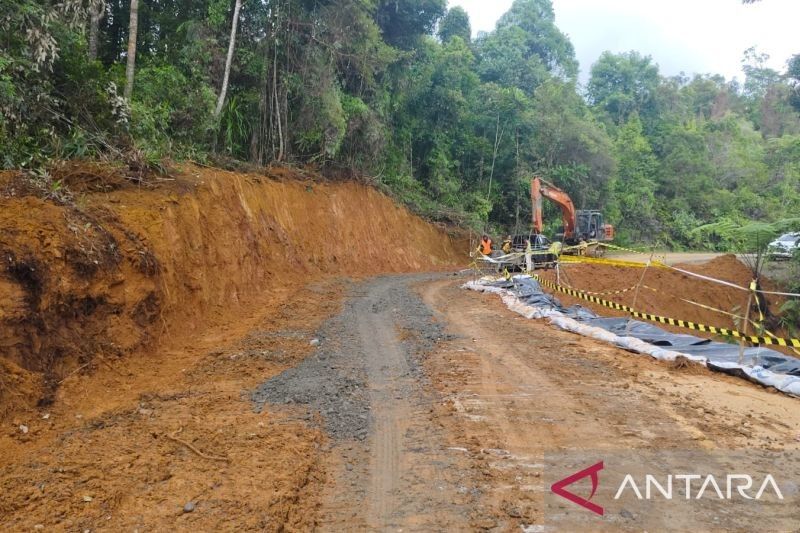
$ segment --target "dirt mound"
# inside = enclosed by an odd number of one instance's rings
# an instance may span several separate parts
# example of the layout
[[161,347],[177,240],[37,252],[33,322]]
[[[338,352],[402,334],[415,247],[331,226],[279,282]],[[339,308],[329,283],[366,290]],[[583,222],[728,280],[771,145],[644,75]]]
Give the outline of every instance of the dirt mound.
[[749,268],[733,254],[727,254],[715,258],[704,263],[687,263],[674,265],[678,268],[717,279],[730,282],[743,287],[747,287],[754,276]]
[[[642,269],[589,263],[561,266],[562,284],[580,290],[604,293],[601,298],[630,306],[640,311],[692,322],[720,327],[741,329],[743,321],[737,317],[743,316],[747,303],[747,291],[703,280],[671,269],[657,268]],[[681,269],[732,283],[741,287],[748,287],[752,277],[748,268],[733,255],[724,255],[703,264],[690,264],[676,265]],[[559,298],[566,304],[582,304],[605,316],[628,316],[624,313],[558,293]],[[783,301],[774,296],[767,299],[770,311],[776,313]],[[555,281],[555,272],[549,271],[542,274],[544,278]],[[772,289],[771,284],[765,282],[764,289]],[[642,281],[639,291],[634,289]],[[686,334],[687,330],[674,329]],[[630,289],[620,294],[612,293]],[[781,333],[778,329],[772,333]]]
[[[0,358],[40,378],[39,402],[49,403],[60,381],[75,371],[89,372],[99,363],[112,364],[115,358],[157,345],[162,338],[189,338],[208,327],[236,320],[237,310],[273,289],[321,275],[357,275],[437,269],[464,261],[450,236],[415,216],[375,190],[355,183],[319,183],[281,168],[279,181],[266,176],[228,172],[188,165],[144,188],[126,180],[114,169],[69,165],[58,169],[60,177],[79,188],[81,196],[55,202],[48,195],[25,187],[19,175],[3,172],[0,183]],[[3,371],[0,382],[0,416],[14,384]]]

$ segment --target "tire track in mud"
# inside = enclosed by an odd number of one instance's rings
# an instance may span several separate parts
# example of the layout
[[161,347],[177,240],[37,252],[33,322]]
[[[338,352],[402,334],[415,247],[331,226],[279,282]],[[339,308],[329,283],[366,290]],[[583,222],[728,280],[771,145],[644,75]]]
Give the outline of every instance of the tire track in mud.
[[407,397],[403,394],[409,386],[408,379],[409,371],[404,352],[397,339],[397,333],[394,329],[390,310],[378,302],[372,304],[370,312],[357,312],[358,328],[364,351],[375,356],[366,358],[367,375],[370,386],[370,403],[373,408],[374,429],[370,459],[370,505],[368,511],[368,522],[371,527],[387,527],[389,518],[398,506],[396,491],[399,479],[402,434],[406,431],[411,408]]
[[[550,325],[517,316],[496,299],[459,288],[456,282],[443,280],[424,285],[423,297],[456,338],[441,345],[426,361],[428,376],[451,406],[450,416],[443,417],[452,435],[460,436],[471,455],[482,460],[484,474],[476,509],[484,508],[497,530],[596,531],[794,531],[798,522],[795,503],[772,500],[753,505],[746,500],[692,499],[681,496],[667,502],[629,499],[617,502],[614,493],[623,471],[640,480],[652,474],[695,472],[721,474],[747,472],[763,479],[764,473],[780,473],[792,498],[797,498],[798,463],[792,433],[783,432],[784,445],[778,447],[776,441],[752,442],[738,431],[743,420],[767,421],[765,416],[749,418],[756,405],[763,404],[769,415],[797,401],[713,374],[694,374],[673,369],[662,363],[559,330]],[[607,467],[598,498],[607,509],[602,521],[565,500],[547,497],[549,484],[574,471],[604,459]],[[736,399],[742,393],[758,399],[742,404]]]
[[297,366],[265,382],[253,394],[254,401],[262,407],[266,402],[303,407],[298,415],[309,420],[319,413],[324,428],[332,438],[330,476],[319,521],[320,528],[326,530],[392,529],[417,530],[467,530],[474,497],[469,468],[458,468],[459,457],[447,449],[445,435],[432,414],[435,401],[422,370],[422,360],[444,334],[427,307],[410,288],[410,284],[432,278],[428,276],[392,276],[377,278],[354,286],[342,312],[325,324],[317,333],[322,343],[315,353]]

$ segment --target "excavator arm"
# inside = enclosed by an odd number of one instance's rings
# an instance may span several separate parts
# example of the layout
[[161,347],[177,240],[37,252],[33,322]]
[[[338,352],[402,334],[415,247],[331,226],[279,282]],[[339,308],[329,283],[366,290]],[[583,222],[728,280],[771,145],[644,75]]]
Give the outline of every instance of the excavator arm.
[[576,223],[576,211],[573,203],[568,194],[552,184],[539,177],[533,177],[531,184],[531,194],[533,210],[533,225],[534,233],[541,233],[543,228],[542,207],[542,197],[548,198],[559,206],[562,212],[562,218],[564,229],[564,241],[572,239],[575,235]]

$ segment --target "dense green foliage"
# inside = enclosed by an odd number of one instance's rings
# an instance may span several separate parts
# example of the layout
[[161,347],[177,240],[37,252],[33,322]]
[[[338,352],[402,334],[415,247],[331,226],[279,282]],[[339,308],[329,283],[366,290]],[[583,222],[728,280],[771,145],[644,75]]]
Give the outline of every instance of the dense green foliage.
[[[570,40],[558,29],[550,0],[516,0],[492,32],[472,41],[469,18],[462,8],[447,10],[445,0],[243,0],[226,101],[218,121],[213,110],[222,85],[234,0],[140,0],[135,78],[131,102],[123,98],[130,12],[129,0],[0,0],[0,141],[3,167],[34,167],[47,158],[115,156],[133,151],[153,161],[161,157],[236,160],[262,165],[276,162],[313,163],[324,169],[349,169],[374,177],[376,182],[425,214],[504,231],[525,231],[530,221],[529,179],[538,172],[568,191],[579,208],[602,208],[623,241],[726,248],[729,244],[694,229],[717,222],[774,221],[800,211],[800,54],[780,73],[765,67],[766,58],[753,48],[744,55],[745,80],[740,84],[715,75],[664,78],[650,58],[637,52],[601,55],[584,90],[577,82],[579,66]],[[92,9],[98,9],[97,58],[91,53]],[[558,225],[557,211],[549,205],[546,217],[552,230]]]

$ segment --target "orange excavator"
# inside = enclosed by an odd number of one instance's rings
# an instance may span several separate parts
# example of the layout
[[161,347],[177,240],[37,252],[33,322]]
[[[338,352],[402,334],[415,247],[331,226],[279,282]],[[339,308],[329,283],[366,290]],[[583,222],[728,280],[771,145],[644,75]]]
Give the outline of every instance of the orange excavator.
[[[580,246],[580,253],[588,252],[593,255],[599,255],[601,249],[597,246],[597,242],[611,241],[614,237],[614,229],[612,225],[604,223],[603,213],[596,210],[576,210],[572,201],[568,194],[559,188],[539,177],[533,177],[531,184],[531,194],[533,209],[533,229],[535,234],[541,234],[543,228],[542,209],[542,197],[547,198],[559,206],[561,210],[564,230],[563,241],[566,246]],[[585,242],[586,246],[582,246]]]

